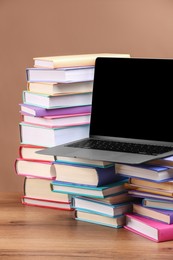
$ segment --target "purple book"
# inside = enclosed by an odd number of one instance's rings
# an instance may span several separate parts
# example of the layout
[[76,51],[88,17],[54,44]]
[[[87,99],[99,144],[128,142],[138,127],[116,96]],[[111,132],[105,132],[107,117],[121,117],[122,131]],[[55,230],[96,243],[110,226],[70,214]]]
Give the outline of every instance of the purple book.
[[71,107],[65,108],[47,109],[36,106],[25,104],[21,103],[23,104],[19,104],[21,108],[21,111],[19,111],[23,114],[31,115],[39,117],[46,116],[51,116],[68,115],[75,114],[90,113],[91,111],[91,107],[90,105],[84,106]]

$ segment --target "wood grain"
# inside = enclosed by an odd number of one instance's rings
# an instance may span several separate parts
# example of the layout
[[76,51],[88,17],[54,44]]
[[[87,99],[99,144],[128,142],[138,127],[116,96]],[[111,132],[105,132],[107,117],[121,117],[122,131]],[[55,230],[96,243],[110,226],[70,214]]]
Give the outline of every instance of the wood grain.
[[97,260],[106,259],[126,260],[131,259],[138,259],[142,260],[147,259],[172,259],[173,249],[173,241],[157,243],[150,241],[124,229],[125,228],[116,229],[74,220],[71,212],[28,206],[21,205],[21,194],[17,193],[0,193],[0,259],[24,260],[31,259],[43,260],[56,259],[76,259],[80,260],[87,259],[93,259]]

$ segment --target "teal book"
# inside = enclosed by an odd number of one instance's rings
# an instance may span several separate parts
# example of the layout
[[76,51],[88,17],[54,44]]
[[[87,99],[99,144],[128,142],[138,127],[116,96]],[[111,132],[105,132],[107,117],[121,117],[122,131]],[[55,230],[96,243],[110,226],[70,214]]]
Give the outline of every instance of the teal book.
[[74,213],[74,218],[77,220],[87,222],[94,224],[96,224],[110,227],[115,228],[122,228],[125,224],[125,215],[120,215],[115,217],[105,216],[85,210],[75,210]]
[[93,198],[89,198],[81,196],[73,196],[72,199],[72,208],[76,209],[77,210],[86,210],[100,215],[112,217],[117,217],[128,212],[132,212],[132,204],[131,202],[112,204],[108,204],[104,202],[104,198],[102,201]]
[[99,187],[87,185],[77,184],[72,183],[62,182],[55,180],[51,182],[51,188],[53,192],[58,192],[65,193],[73,195],[77,195],[90,197],[97,198],[105,198],[110,196],[127,192],[125,188],[124,187],[124,183],[127,182],[127,179],[122,179],[124,180],[117,181],[107,185],[99,186]]

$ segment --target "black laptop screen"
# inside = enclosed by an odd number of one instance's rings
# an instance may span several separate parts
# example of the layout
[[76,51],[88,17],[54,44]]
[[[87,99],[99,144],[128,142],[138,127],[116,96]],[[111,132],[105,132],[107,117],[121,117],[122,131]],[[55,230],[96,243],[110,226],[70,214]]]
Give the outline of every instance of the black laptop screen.
[[97,58],[96,61],[94,81],[93,92],[92,112],[90,130],[90,135],[96,135],[129,138],[165,141],[173,142],[172,112],[173,110],[173,99],[171,90],[173,83],[173,59],[127,58]]

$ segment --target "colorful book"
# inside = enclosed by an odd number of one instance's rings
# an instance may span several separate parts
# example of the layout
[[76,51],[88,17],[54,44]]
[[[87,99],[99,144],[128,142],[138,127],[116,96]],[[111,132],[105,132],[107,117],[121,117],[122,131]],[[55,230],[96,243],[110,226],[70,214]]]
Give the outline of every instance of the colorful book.
[[124,176],[140,178],[148,180],[159,181],[166,181],[172,179],[173,179],[173,168],[171,167],[161,166],[157,165],[143,164],[136,165],[124,164],[116,163],[115,166],[115,170],[117,174],[126,175]]
[[46,148],[42,146],[38,146],[27,144],[20,144],[19,147],[19,157],[26,160],[36,160],[51,161],[55,161],[55,157],[50,155],[51,156],[47,155],[39,154],[36,152],[39,151],[43,149],[44,149]]
[[168,156],[170,157],[161,158],[156,160],[151,160],[153,161],[149,162],[155,165],[159,165],[164,166],[173,167],[173,156]]
[[105,216],[91,212],[92,211],[82,210],[75,210],[74,213],[74,218],[77,220],[87,222],[94,224],[96,224],[110,227],[115,228],[122,228],[125,224],[125,216],[124,214],[120,216],[113,217],[107,216]]
[[83,106],[87,105],[91,105],[92,95],[92,93],[83,93],[63,95],[54,96],[39,94],[27,91],[23,91],[23,103],[36,106],[46,108],[44,109],[49,109],[70,107]]
[[31,115],[38,117],[49,116],[56,116],[71,115],[85,113],[91,113],[91,105],[83,106],[79,106],[63,108],[48,109],[32,105],[26,104],[22,103],[24,104],[19,104],[20,106],[20,111],[22,114],[26,114]]
[[53,193],[54,192],[59,192],[66,193],[72,195],[86,196],[89,197],[101,199],[104,198],[109,198],[110,204],[112,199],[112,203],[115,203],[116,199],[117,198],[111,198],[114,196],[123,194],[123,199],[126,200],[127,200],[127,193],[125,189],[124,188],[124,183],[128,180],[126,179],[124,180],[120,180],[110,184],[102,186],[97,187],[95,186],[83,185],[79,185],[71,183],[56,181],[58,180],[53,180],[51,184]]
[[41,199],[26,197],[28,196],[23,196],[22,199],[22,204],[26,205],[27,206],[35,206],[40,207],[62,210],[67,210],[71,211],[75,209],[71,208],[71,203],[63,202],[54,201]]
[[156,242],[161,242],[166,241],[173,240],[173,224],[166,224],[159,221],[154,220],[141,216],[134,215],[133,213],[129,214],[129,213],[124,215],[126,215],[126,223],[124,227],[125,228],[128,230],[133,232],[146,238]]
[[122,54],[104,53],[97,53],[95,54],[84,54],[72,55],[54,56],[38,57],[34,57],[33,59],[34,63],[34,67],[56,68],[67,67],[86,66],[90,66],[95,65],[95,59],[100,56],[103,57],[130,57],[130,55],[128,54]]
[[168,210],[172,210],[173,212],[173,199],[169,200],[167,199],[169,198],[161,198],[163,199],[159,198],[161,199],[155,198],[156,199],[152,198],[144,198],[142,201],[142,203],[145,207],[150,208],[161,209]]
[[134,185],[141,186],[145,186],[147,188],[152,188],[164,190],[173,190],[173,180],[161,182],[158,182],[147,180],[136,178],[129,178],[129,183]]
[[72,164],[68,163],[64,163],[56,161],[54,163],[55,170],[57,174],[57,176],[56,180],[60,182],[64,182],[83,185],[100,186],[106,185],[114,182],[117,181],[118,177],[115,173],[115,170],[114,165],[110,165],[103,167],[94,166],[90,165]]
[[66,83],[75,82],[88,81],[92,81],[94,78],[94,66],[86,66],[81,67],[71,67],[54,69],[48,68],[26,68],[26,80],[29,82],[51,82]]
[[83,82],[64,83],[50,82],[27,82],[27,90],[36,93],[45,94],[49,95],[68,94],[81,93],[92,92],[93,90],[93,81],[85,81]]
[[23,184],[24,192],[24,196],[31,199],[38,199],[55,202],[71,203],[71,196],[67,194],[59,193],[58,192],[56,193],[52,192],[51,188],[51,184],[52,180],[50,179],[45,179],[41,178],[33,177],[26,176],[24,179],[24,186]]
[[56,178],[56,174],[54,166],[52,162],[40,161],[25,160],[21,158],[16,158],[15,163],[15,170],[16,174],[23,176],[28,176],[40,178],[49,179],[54,179]]
[[152,194],[156,194],[170,197],[173,197],[173,190],[168,190],[164,189],[164,190],[162,189],[149,187],[140,185],[141,186],[130,183],[125,183],[125,188],[128,190],[132,190],[148,193]]
[[128,190],[128,192],[129,196],[133,196],[135,198],[149,198],[149,199],[151,198],[165,200],[173,201],[173,197],[171,196],[167,196],[159,194],[155,194],[150,192],[144,192],[136,190]]
[[22,122],[29,124],[31,124],[43,126],[53,128],[64,127],[78,125],[90,124],[90,113],[86,113],[84,114],[80,114],[61,116],[52,116],[38,117],[27,115],[22,115]]
[[55,146],[73,141],[88,137],[89,135],[89,124],[83,125],[66,127],[54,128],[39,126],[28,124],[20,123],[19,126],[20,136],[21,140],[21,144],[29,144],[39,146],[50,147]]
[[82,196],[74,196],[72,199],[72,207],[77,210],[84,210],[91,211],[91,212],[105,216],[116,217],[114,216],[119,216],[128,212],[131,212],[132,210],[132,204],[129,202],[125,203],[111,204],[104,203],[104,199],[103,201],[98,201],[97,199],[89,198]]
[[149,218],[166,223],[167,224],[173,224],[173,210],[166,210],[161,208],[159,209],[147,207],[141,204],[139,204],[133,203],[133,213],[139,215]]
[[100,167],[113,166],[114,164],[115,163],[106,161],[98,160],[92,160],[81,158],[77,158],[65,156],[59,156],[55,155],[55,159],[57,162],[74,165],[80,165],[78,164],[88,166]]

